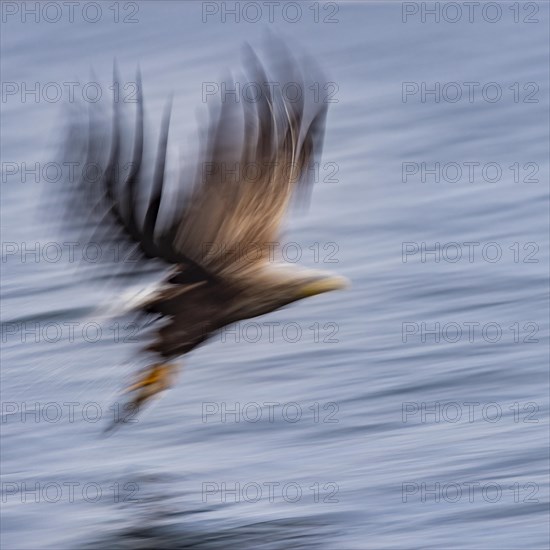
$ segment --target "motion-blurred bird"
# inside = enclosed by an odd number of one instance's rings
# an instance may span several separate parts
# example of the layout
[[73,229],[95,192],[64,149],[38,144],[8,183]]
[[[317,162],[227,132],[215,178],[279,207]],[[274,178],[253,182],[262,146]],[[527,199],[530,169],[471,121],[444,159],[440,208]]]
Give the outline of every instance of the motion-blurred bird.
[[[113,102],[113,125],[100,122],[93,108],[85,125],[75,123],[69,135],[69,149],[75,152],[80,147],[89,164],[103,161],[106,170],[93,186],[83,178],[77,187],[78,202],[72,204],[73,215],[78,209],[87,216],[94,231],[92,241],[102,244],[129,241],[135,245],[138,256],[136,267],[154,258],[174,267],[156,288],[134,304],[134,309],[146,319],[163,320],[146,349],[157,357],[127,389],[131,405],[139,406],[171,385],[178,367],[174,360],[190,351],[226,325],[268,313],[295,301],[347,286],[346,278],[273,261],[271,244],[277,242],[280,223],[293,195],[307,192],[313,181],[311,168],[322,148],[327,104],[307,94],[305,70],[279,42],[274,48],[277,64],[283,76],[277,87],[271,85],[265,67],[250,47],[245,46],[245,60],[250,82],[259,93],[252,99],[222,101],[217,114],[212,110],[197,169],[190,187],[180,178],[178,199],[168,194],[165,171],[170,110],[168,105],[162,120],[156,162],[149,174],[144,147],[144,109],[140,76],[138,71],[136,118],[133,139],[124,128],[119,102]],[[125,151],[131,151],[132,160],[127,178],[122,182],[118,176]],[[253,166],[254,174],[244,177],[244,170],[237,170],[237,179],[223,168],[238,164],[241,168]],[[289,81],[301,92],[290,100],[281,91]]]

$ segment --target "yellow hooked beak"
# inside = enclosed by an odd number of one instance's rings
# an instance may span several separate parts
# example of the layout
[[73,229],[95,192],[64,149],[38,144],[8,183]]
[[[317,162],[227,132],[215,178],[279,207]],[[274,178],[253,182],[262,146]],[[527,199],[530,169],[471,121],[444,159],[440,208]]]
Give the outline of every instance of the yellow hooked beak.
[[317,279],[307,283],[300,289],[300,294],[301,298],[311,297],[319,294],[331,291],[344,289],[350,287],[350,282],[347,278],[340,276],[329,276]]

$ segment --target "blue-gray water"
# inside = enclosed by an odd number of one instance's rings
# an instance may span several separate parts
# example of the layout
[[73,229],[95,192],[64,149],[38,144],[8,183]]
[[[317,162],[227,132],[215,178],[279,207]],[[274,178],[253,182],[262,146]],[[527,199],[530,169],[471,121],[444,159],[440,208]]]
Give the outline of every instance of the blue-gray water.
[[[65,5],[55,2],[50,12],[22,20],[22,4],[4,2],[2,29],[2,404],[2,547],[7,549],[142,548],[393,548],[536,549],[548,547],[548,52],[548,3],[499,4],[501,12],[476,6],[471,22],[465,5],[459,18],[451,6],[439,19],[421,12],[435,3],[353,3],[339,5],[304,3],[298,16],[287,1],[274,8],[273,24],[263,3],[260,21],[251,7],[239,23],[211,2],[100,3],[102,14],[76,7],[72,23]],[[258,320],[238,342],[231,332],[188,355],[179,384],[130,425],[105,438],[100,433],[114,413],[110,406],[128,374],[136,346],[122,322],[117,340],[115,321],[94,318],[96,306],[110,298],[109,289],[89,282],[91,262],[74,262],[65,244],[60,257],[45,245],[79,240],[40,210],[55,196],[56,184],[20,170],[57,159],[70,81],[79,98],[87,81],[101,81],[106,99],[114,56],[129,83],[139,62],[142,69],[149,119],[157,124],[165,97],[174,92],[172,155],[193,150],[197,117],[208,107],[201,99],[202,82],[219,82],[225,68],[238,68],[240,46],[245,39],[257,45],[268,27],[312,52],[333,83],[323,163],[308,215],[291,218],[283,240],[301,245],[302,263],[344,274],[353,281],[350,290],[316,297]],[[423,85],[431,90],[439,82],[440,97],[421,95]],[[437,183],[431,171],[437,162],[443,172]],[[38,85],[39,97],[21,93]],[[278,322],[271,339],[266,322]],[[40,257],[21,253],[36,246]]]

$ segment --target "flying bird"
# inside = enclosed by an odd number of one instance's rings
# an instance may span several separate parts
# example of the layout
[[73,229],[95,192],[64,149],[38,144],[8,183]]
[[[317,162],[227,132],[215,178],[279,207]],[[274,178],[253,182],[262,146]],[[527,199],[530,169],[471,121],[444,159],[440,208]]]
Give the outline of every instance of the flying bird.
[[[278,75],[271,75],[250,46],[244,48],[245,70],[257,93],[252,98],[228,99],[209,109],[210,120],[203,133],[197,164],[192,174],[181,170],[174,193],[169,188],[166,168],[171,102],[163,113],[155,161],[147,161],[145,142],[149,139],[144,129],[144,104],[141,77],[138,70],[135,123],[126,125],[119,101],[115,101],[107,117],[98,115],[93,105],[85,122],[76,117],[69,133],[69,150],[83,154],[88,163],[102,163],[106,167],[96,182],[82,177],[76,186],[70,211],[74,218],[85,215],[94,243],[132,243],[138,260],[131,267],[135,270],[152,264],[167,272],[156,288],[132,304],[135,313],[158,328],[142,337],[150,339],[143,351],[154,356],[151,362],[126,389],[130,406],[138,407],[172,385],[175,373],[182,367],[176,360],[202,343],[226,325],[269,313],[293,302],[322,293],[347,287],[347,280],[343,277],[274,260],[270,244],[279,242],[281,222],[294,198],[307,195],[313,182],[312,167],[321,153],[328,104],[307,93],[308,75],[314,64],[301,65],[282,44],[278,43],[272,53],[276,54]],[[290,81],[301,93],[289,98],[282,91]],[[228,166],[253,167],[253,170],[225,170]],[[125,178],[120,177],[122,165],[129,167]],[[279,86],[268,85],[280,74]],[[123,164],[128,151],[132,162]]]

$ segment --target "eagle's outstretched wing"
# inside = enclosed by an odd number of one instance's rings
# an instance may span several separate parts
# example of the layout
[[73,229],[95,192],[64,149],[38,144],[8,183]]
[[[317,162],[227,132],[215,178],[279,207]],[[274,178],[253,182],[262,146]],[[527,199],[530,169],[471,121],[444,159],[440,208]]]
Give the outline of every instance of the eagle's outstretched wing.
[[[266,244],[277,240],[280,223],[294,191],[299,187],[306,190],[312,182],[312,165],[321,148],[327,104],[304,101],[308,93],[303,73],[284,46],[278,45],[278,52],[283,78],[274,86],[257,56],[248,45],[245,53],[249,82],[254,83],[257,98],[222,102],[218,113],[211,107],[211,120],[197,164],[195,182],[183,182],[187,190],[175,204],[171,204],[169,219],[158,219],[163,201],[173,201],[165,192],[165,170],[170,114],[170,103],[164,111],[153,174],[145,164],[143,95],[139,71],[137,78],[137,102],[134,132],[124,127],[119,103],[114,101],[112,125],[105,121],[104,115],[91,108],[87,128],[77,119],[81,134],[86,136],[86,165],[106,165],[101,178],[96,183],[82,178],[78,188],[78,210],[73,203],[74,211],[88,212],[88,227],[94,230],[89,240],[100,244],[124,240],[135,243],[138,255],[143,258],[156,258],[175,265],[192,280],[231,276],[248,267],[252,259],[234,252],[252,244],[262,251],[256,261],[265,260]],[[296,98],[291,101],[281,93],[281,88],[291,81]],[[125,166],[122,155],[131,148],[132,161]],[[127,168],[127,175],[122,179],[123,167]],[[68,146],[73,149],[77,146],[72,141]]]

